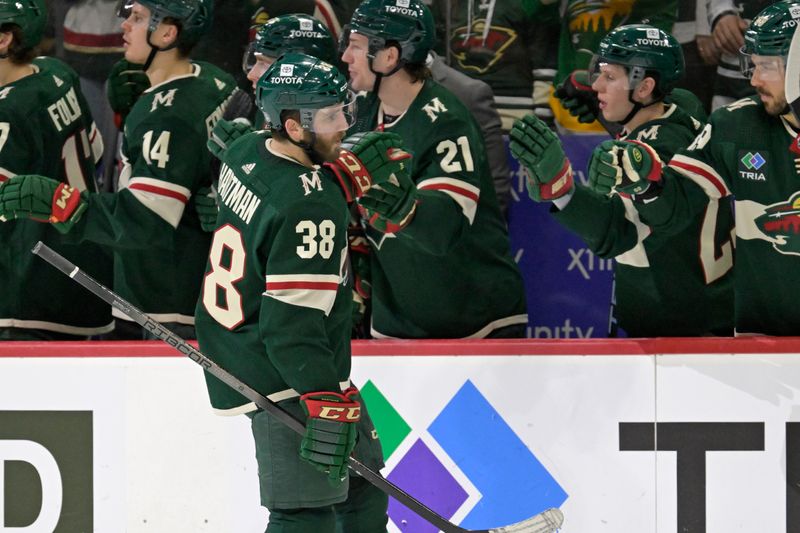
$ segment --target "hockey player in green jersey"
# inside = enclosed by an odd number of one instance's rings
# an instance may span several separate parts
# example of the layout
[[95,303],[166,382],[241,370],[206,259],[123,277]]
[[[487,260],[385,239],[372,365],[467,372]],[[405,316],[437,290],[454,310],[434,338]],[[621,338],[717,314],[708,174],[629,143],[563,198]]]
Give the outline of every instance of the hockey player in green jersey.
[[481,133],[469,110],[451,93],[430,79],[425,61],[434,39],[433,18],[427,7],[419,1],[364,0],[352,16],[347,46],[341,58],[348,66],[353,90],[374,92],[358,110],[359,119],[353,131],[379,130],[396,133],[403,139],[404,147],[414,155],[411,181],[381,190],[372,189],[360,202],[368,211],[367,237],[371,245],[372,317],[371,329],[373,337],[418,338],[450,338],[506,336],[524,336],[527,318],[521,275],[510,254],[508,234],[498,208]]
[[[35,173],[52,178],[53,191],[95,191],[95,163],[102,156],[103,144],[80,88],[78,76],[71,68],[57,59],[45,57],[34,58],[34,49],[41,40],[47,16],[44,0],[0,0],[0,186],[16,175]],[[0,278],[4,281],[0,301],[0,340],[66,339],[77,340],[111,331],[113,323],[109,307],[68,280],[61,279],[32,255],[29,250],[40,240],[72,261],[84,265],[105,284],[111,280],[111,256],[94,246],[74,246],[67,243],[55,228],[29,220],[18,220],[0,225]],[[5,201],[0,209],[8,207]]]
[[[733,262],[731,238],[732,218],[728,202],[716,202],[704,213],[697,214],[683,231],[675,235],[652,230],[637,214],[629,195],[598,195],[585,186],[573,183],[572,169],[556,136],[537,118],[530,116],[517,122],[511,132],[511,152],[527,170],[529,196],[535,201],[553,201],[552,214],[563,225],[578,234],[598,257],[615,259],[615,306],[612,310],[611,325],[618,323],[629,336],[731,335],[733,326],[733,294],[729,277]],[[689,144],[702,128],[702,124],[675,104],[665,104],[663,100],[683,75],[684,65],[681,46],[672,36],[650,25],[627,25],[613,30],[601,42],[592,69],[600,110],[608,122],[619,123],[623,129],[620,138],[647,144],[665,159]]]
[[[64,197],[72,211],[60,212],[56,218],[64,229],[71,229],[67,236],[76,241],[92,241],[114,249],[114,290],[183,337],[194,338],[194,313],[210,238],[202,229],[190,200],[199,188],[211,184],[210,161],[211,155],[204,147],[209,134],[235,86],[233,78],[210,64],[190,62],[187,54],[210,25],[212,0],[142,0],[127,5],[122,25],[126,60],[144,65],[152,86],[139,97],[126,120],[122,150],[123,165],[118,192]],[[37,187],[17,188],[12,178],[0,192],[6,218],[30,216],[29,204],[50,205],[53,199],[52,182],[40,176],[28,176],[24,181],[33,182]],[[121,337],[142,337],[141,329],[123,316],[117,315]],[[15,209],[9,208],[9,201],[16,201]]]
[[383,467],[380,443],[360,395],[350,382],[351,293],[347,255],[347,229],[350,216],[346,200],[334,176],[318,165],[337,158],[344,133],[352,122],[352,100],[345,77],[332,65],[304,54],[288,53],[271,66],[258,81],[256,99],[272,135],[255,131],[236,140],[225,153],[219,181],[220,213],[208,258],[203,286],[196,313],[199,347],[219,364],[307,424],[304,439],[213,376],[206,376],[212,406],[220,414],[249,413],[256,445],[262,504],[270,510],[268,533],[324,533],[345,532],[386,533],[388,497],[359,476],[349,476],[346,461],[351,452],[374,471]]
[[680,231],[690,221],[732,196],[735,200],[736,230],[736,253],[733,277],[735,300],[735,326],[737,334],[796,335],[800,328],[800,315],[795,307],[800,295],[800,226],[797,213],[800,195],[800,159],[788,150],[800,127],[788,108],[784,88],[787,54],[800,14],[800,2],[781,1],[768,6],[757,15],[746,31],[741,57],[743,71],[759,95],[737,101],[712,113],[708,123],[689,146],[672,157],[668,165],[650,148],[625,141],[615,141],[595,151],[590,169],[590,181],[596,191],[603,193],[613,190],[632,195],[636,209],[655,231]]
[[[336,47],[332,36],[326,27],[315,18],[304,14],[287,14],[270,19],[260,27],[243,57],[243,69],[254,90],[259,79],[269,66],[285,53],[294,52],[304,53],[331,63],[336,60]],[[243,111],[252,108],[252,101],[247,93],[237,91],[222,119],[217,122],[207,145],[214,156],[221,159],[225,148],[238,137],[255,129],[263,129],[263,115],[256,113],[254,117]]]

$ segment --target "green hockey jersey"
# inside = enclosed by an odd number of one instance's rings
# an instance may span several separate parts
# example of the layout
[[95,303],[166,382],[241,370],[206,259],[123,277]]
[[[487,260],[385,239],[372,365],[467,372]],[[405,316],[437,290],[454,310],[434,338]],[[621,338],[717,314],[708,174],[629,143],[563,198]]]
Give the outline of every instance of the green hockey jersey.
[[783,119],[768,115],[758,97],[749,97],[713,112],[706,126],[690,146],[673,157],[664,173],[664,189],[659,198],[646,204],[636,204],[640,214],[657,231],[678,231],[699,213],[712,209],[715,201],[733,196],[736,225],[736,255],[734,269],[735,315],[736,333],[743,334],[796,335],[800,329],[800,315],[794,306],[800,295],[800,166],[800,160],[787,149],[798,133]]
[[[654,230],[641,220],[631,200],[623,196],[602,197],[582,186],[577,186],[574,196],[563,210],[552,209],[555,218],[582,237],[592,251],[600,257],[615,259],[615,306],[613,318],[632,337],[730,335],[733,331],[733,290],[732,286],[733,246],[732,240],[733,224],[730,202],[716,199],[710,202],[707,209],[692,216],[689,224],[678,233]],[[657,151],[662,160],[667,161],[680,149],[689,145],[704,125],[671,103],[662,117],[645,123],[628,134],[623,138],[646,143]]]
[[398,134],[403,138],[404,146],[412,155],[413,179],[418,189],[419,199],[415,216],[409,225],[397,234],[384,234],[371,227],[367,227],[367,236],[372,248],[372,333],[374,337],[419,338],[447,338],[484,337],[499,328],[528,322],[521,274],[511,255],[507,230],[499,211],[480,130],[470,113],[454,95],[431,80],[427,80],[407,111],[390,124],[386,124],[374,97],[364,97],[367,105],[359,107],[358,131],[381,128]]
[[[220,213],[208,256],[203,285],[196,313],[196,328],[200,349],[229,372],[275,402],[307,392],[347,388],[350,369],[351,289],[348,281],[347,230],[350,215],[343,195],[333,177],[316,167],[310,168],[273,150],[273,141],[257,131],[237,139],[226,152],[219,180]],[[254,405],[222,382],[207,373],[206,378],[212,406],[217,410],[235,414],[255,409]]]
[[82,237],[114,248],[114,288],[117,293],[157,320],[191,325],[210,240],[210,236],[202,230],[191,197],[200,187],[211,185],[211,154],[205,147],[209,136],[235,86],[233,78],[210,63],[194,62],[192,73],[172,79],[147,89],[137,101],[126,120],[122,151],[123,168],[119,180],[120,190],[116,193],[103,193],[89,197],[89,208],[73,231]]
[[[81,92],[77,74],[63,62],[53,58],[39,57],[33,63],[34,73],[0,88],[0,183],[18,174],[39,174],[67,183],[82,191],[95,191],[94,170],[103,150],[102,139],[94,124],[87,104]],[[44,330],[83,337],[108,332],[113,326],[109,306],[30,252],[31,248],[40,240],[85,270],[103,283],[109,283],[111,278],[111,256],[94,245],[70,245],[51,225],[29,220],[17,220],[0,224],[0,274],[4,289],[0,298],[0,327]]]

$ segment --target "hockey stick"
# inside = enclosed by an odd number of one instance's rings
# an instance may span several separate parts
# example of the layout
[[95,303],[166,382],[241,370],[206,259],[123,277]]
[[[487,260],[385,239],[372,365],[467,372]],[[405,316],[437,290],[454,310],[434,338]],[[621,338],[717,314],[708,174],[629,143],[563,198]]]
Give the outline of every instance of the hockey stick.
[[785,78],[785,96],[788,104],[796,120],[800,123],[800,32],[795,29],[786,61]]
[[[114,308],[124,313],[153,335],[187,356],[205,370],[253,402],[259,407],[285,424],[292,430],[301,435],[305,433],[304,424],[270,400],[229,373],[184,340],[82,271],[68,260],[39,241],[31,251],[36,254]],[[392,497],[425,520],[445,533],[553,533],[563,524],[563,515],[559,509],[553,508],[520,522],[508,526],[486,530],[469,530],[456,526],[379,474],[373,471],[351,456],[348,460],[348,467],[380,490]]]

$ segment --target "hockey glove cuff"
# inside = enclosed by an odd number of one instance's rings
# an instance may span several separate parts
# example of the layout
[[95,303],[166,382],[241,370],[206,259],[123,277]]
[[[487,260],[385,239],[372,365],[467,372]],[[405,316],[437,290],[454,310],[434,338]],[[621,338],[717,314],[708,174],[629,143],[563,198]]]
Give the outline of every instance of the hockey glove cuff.
[[663,164],[659,156],[649,145],[636,141],[604,141],[593,152],[589,167],[589,178],[590,188],[601,194],[609,195],[614,192],[635,196],[641,196],[647,192],[652,183],[660,183]]
[[27,218],[41,222],[50,222],[60,233],[67,233],[80,218],[87,207],[87,203],[78,190],[64,183],[40,175],[18,175],[0,185],[0,220],[5,221],[14,219]]
[[314,468],[327,475],[330,483],[336,486],[347,478],[347,460],[355,446],[357,433],[357,423],[360,419],[361,406],[356,398],[358,390],[352,387],[342,393],[334,392],[318,392],[306,393],[300,397],[300,403],[307,416],[305,434],[301,442],[300,451],[301,458],[310,463]]

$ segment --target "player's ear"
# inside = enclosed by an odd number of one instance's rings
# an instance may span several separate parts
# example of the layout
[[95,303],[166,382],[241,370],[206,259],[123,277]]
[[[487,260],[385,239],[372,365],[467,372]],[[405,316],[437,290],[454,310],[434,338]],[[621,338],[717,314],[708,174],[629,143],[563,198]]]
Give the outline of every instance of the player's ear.
[[159,44],[161,48],[162,48],[174,43],[177,40],[179,32],[178,26],[171,24],[162,22],[159,26],[158,33]]
[[653,99],[652,96],[656,86],[656,82],[654,78],[648,76],[641,80],[637,86],[635,92],[636,100],[640,102],[645,103],[649,102]]
[[8,52],[13,42],[13,33],[10,31],[6,32],[0,32],[0,53],[4,54]]
[[284,128],[289,138],[297,142],[302,141],[304,136],[304,129],[298,121],[294,118],[289,117],[284,122]]

